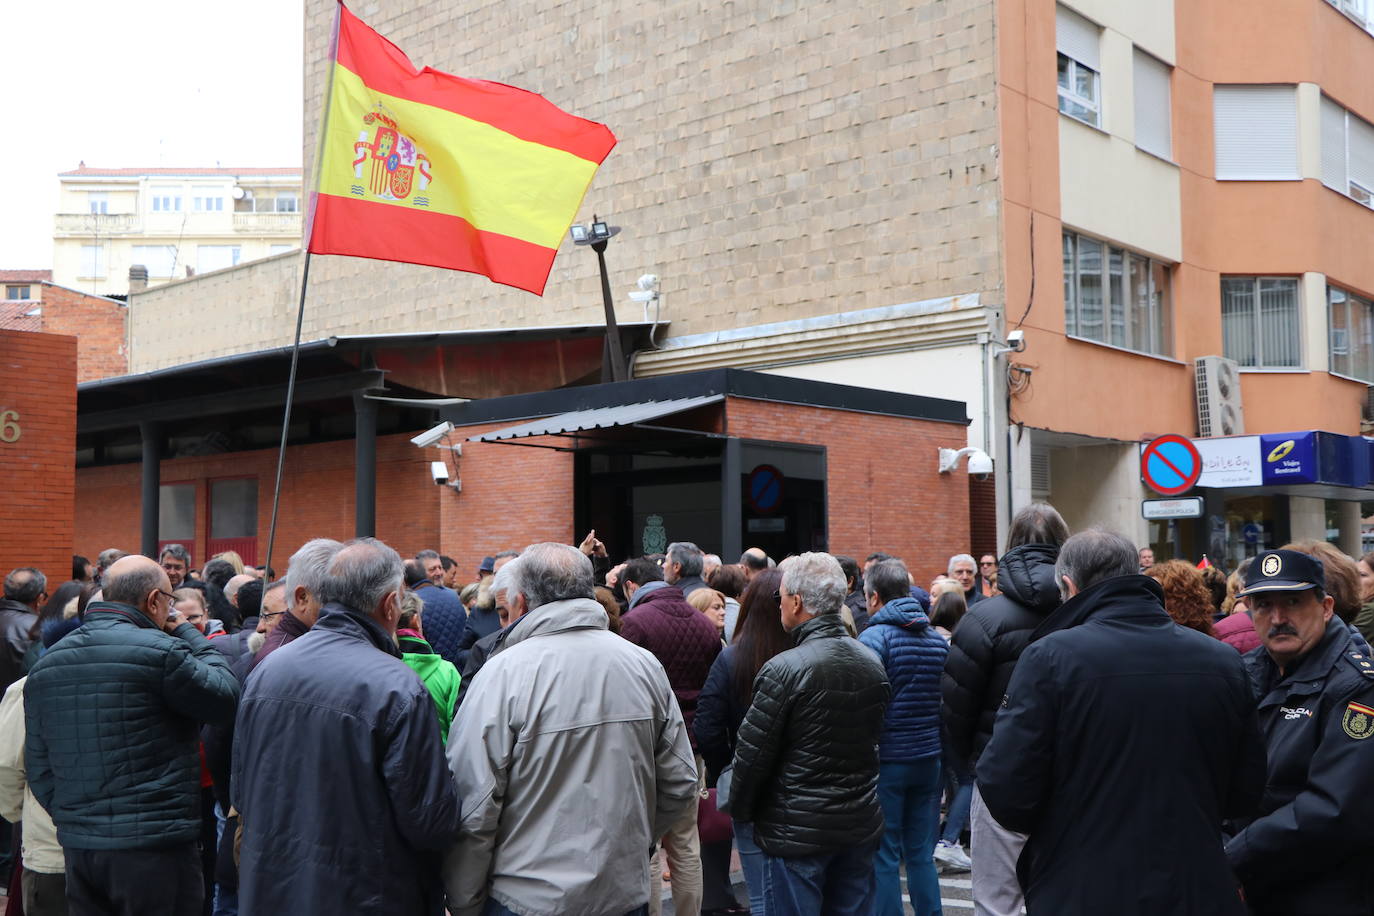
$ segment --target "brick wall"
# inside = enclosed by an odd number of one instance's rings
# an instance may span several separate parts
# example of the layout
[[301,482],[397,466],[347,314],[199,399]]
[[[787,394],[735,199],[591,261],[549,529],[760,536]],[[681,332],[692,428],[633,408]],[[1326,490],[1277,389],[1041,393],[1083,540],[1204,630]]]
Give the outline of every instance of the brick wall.
[[75,446],[77,341],[68,336],[0,329],[0,466],[6,494],[0,502],[0,576],[18,566],[35,566],[43,570],[52,584],[69,579],[73,549],[73,457]]
[[969,494],[964,473],[939,475],[937,460],[938,448],[960,448],[966,444],[966,429],[961,425],[732,398],[728,402],[728,433],[733,436],[820,445],[827,449],[829,551],[862,559],[877,550],[901,557],[923,588],[935,574],[945,570],[949,556],[969,550]]
[[126,329],[127,308],[119,302],[86,294],[44,282],[41,322],[42,330],[49,333],[77,336],[77,378],[80,382],[123,375],[128,372]]
[[970,539],[971,550],[967,551],[976,557],[989,553],[1000,557],[1001,553],[997,534],[996,487],[994,479],[980,480],[969,475],[968,479],[969,493]]
[[[273,565],[278,574],[284,574],[289,556],[307,539],[324,536],[346,541],[354,535],[354,443],[349,440],[292,447],[288,450]],[[378,437],[377,464],[377,536],[406,556],[438,544],[440,491],[430,480],[427,462],[433,457],[410,444],[406,435]],[[140,538],[140,465],[136,463],[80,469],[76,474],[77,502],[76,552],[93,557],[108,546],[137,552]],[[277,451],[273,449],[211,456],[170,459],[161,462],[162,483],[196,482],[196,566],[202,566],[209,533],[210,481],[217,478],[256,477],[258,481],[258,561],[265,561]]]

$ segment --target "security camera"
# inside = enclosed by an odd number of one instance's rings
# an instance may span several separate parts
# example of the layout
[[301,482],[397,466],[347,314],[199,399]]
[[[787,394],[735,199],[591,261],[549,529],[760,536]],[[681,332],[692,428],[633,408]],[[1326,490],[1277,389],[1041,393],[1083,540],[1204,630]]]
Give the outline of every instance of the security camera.
[[947,448],[939,449],[938,469],[940,474],[948,473],[956,469],[960,459],[967,457],[967,473],[980,479],[986,479],[993,473],[994,467],[992,458],[981,449],[974,447],[966,447],[958,450]]
[[1008,334],[1007,341],[1010,348],[1015,352],[1022,352],[1025,348],[1025,336],[1024,331],[1018,329],[1012,331]]
[[431,475],[436,485],[443,485],[447,483],[449,479],[449,474],[446,466],[443,461],[432,461],[430,464]]
[[985,452],[981,450],[976,450],[968,456],[967,469],[968,474],[984,480],[992,473],[994,468],[993,459]]
[[455,426],[450,422],[446,421],[411,439],[412,444],[420,448],[424,448],[439,444],[443,438],[453,432]]

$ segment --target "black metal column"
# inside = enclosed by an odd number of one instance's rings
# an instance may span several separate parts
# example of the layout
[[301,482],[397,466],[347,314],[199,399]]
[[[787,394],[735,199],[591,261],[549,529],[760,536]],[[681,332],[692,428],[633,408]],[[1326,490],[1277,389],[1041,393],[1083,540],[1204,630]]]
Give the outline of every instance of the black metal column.
[[154,422],[142,422],[140,426],[142,441],[141,516],[141,531],[140,550],[143,555],[158,559],[157,554],[159,535],[160,505],[160,462],[162,455],[162,426]]
[[741,439],[731,437],[724,440],[721,468],[721,513],[722,535],[720,556],[725,563],[736,563],[743,552],[742,534]]
[[[627,368],[622,349],[615,311],[610,289],[608,273],[604,253],[608,242],[604,240],[592,244],[591,248],[596,252],[599,266],[606,325],[606,340],[604,354],[602,382],[626,380]],[[609,362],[610,373],[607,379],[604,362]]]
[[353,396],[355,411],[355,537],[376,537],[376,443],[378,408],[377,402],[366,398],[363,391],[354,391]]

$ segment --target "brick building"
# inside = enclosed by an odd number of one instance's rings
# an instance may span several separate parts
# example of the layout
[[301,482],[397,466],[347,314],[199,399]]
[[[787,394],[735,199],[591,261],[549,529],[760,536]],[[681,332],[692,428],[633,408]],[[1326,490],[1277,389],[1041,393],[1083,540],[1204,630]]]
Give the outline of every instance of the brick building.
[[53,584],[70,577],[73,535],[74,469],[70,458],[75,442],[77,341],[69,336],[0,328],[0,460],[6,493],[0,504],[0,576],[19,566],[39,567]]
[[[50,282],[51,271],[0,271],[0,282],[4,282],[8,297],[0,303],[0,329],[37,331],[77,337],[77,381],[81,382],[122,375],[128,371],[127,310],[124,302],[75,290]],[[15,298],[8,298],[9,291],[15,291]]]

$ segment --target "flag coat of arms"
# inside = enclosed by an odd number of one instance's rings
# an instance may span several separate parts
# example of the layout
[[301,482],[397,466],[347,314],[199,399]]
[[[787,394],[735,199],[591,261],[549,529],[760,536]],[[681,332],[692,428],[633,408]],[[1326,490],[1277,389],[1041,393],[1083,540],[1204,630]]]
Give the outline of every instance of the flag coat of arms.
[[542,294],[556,252],[598,168],[617,141],[607,126],[568,114],[537,94],[498,83],[462,78],[427,68],[417,70],[401,50],[366,25],[339,3],[336,41],[308,239],[308,251],[414,263],[483,274],[495,282]]

